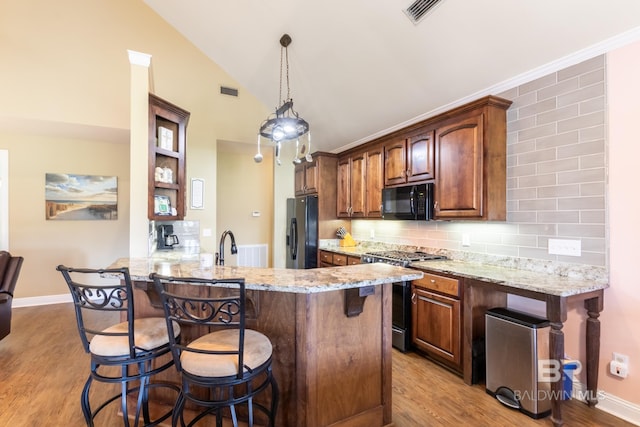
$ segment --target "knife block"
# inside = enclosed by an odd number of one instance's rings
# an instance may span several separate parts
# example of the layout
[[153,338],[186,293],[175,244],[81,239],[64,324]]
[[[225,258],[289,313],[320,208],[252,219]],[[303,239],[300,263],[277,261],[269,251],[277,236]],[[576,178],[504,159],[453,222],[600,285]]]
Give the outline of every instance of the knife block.
[[356,242],[355,241],[349,233],[347,233],[341,241],[340,239],[339,245],[342,247],[351,247],[356,246]]

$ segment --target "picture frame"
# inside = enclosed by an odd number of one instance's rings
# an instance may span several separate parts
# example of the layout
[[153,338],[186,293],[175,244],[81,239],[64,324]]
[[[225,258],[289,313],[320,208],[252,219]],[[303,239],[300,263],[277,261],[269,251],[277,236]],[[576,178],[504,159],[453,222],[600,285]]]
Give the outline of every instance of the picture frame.
[[190,209],[204,209],[204,183],[205,183],[204,179],[198,178],[191,178],[191,202]]
[[118,192],[117,177],[113,176],[71,174],[67,173],[45,173],[45,220],[118,220]]
[[157,215],[161,215],[168,216],[172,215],[171,204],[170,198],[168,196],[156,195],[154,197],[154,213]]

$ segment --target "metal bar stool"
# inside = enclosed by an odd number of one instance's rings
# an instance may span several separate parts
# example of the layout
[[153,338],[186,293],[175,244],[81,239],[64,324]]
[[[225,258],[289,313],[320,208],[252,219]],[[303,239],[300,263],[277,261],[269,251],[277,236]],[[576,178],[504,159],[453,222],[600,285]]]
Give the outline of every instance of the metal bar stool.
[[[167,356],[165,361],[155,360],[170,352],[167,324],[163,317],[134,319],[134,303],[131,279],[127,268],[107,269],[71,268],[60,265],[56,269],[61,272],[72,294],[78,330],[84,349],[91,357],[91,371],[81,394],[81,405],[87,426],[93,426],[96,415],[110,403],[120,399],[124,426],[129,427],[129,413],[127,405],[127,396],[137,394],[133,426],[138,426],[141,414],[145,426],[155,426],[172,415],[172,409],[165,413],[155,420],[151,420],[149,408],[149,388],[168,388],[178,395],[180,390],[177,385],[164,382],[149,382],[152,376],[167,369],[173,365],[173,359]],[[89,392],[93,380],[108,383],[121,383],[121,392],[101,403],[93,412],[89,400]],[[89,327],[93,320],[86,318],[90,312],[125,312],[127,320],[104,329]],[[180,327],[174,323],[171,332],[175,339],[179,339]],[[119,367],[120,374],[116,374],[113,367]],[[120,279],[117,284],[114,279]]]
[[[187,400],[203,408],[187,425],[192,426],[209,414],[215,416],[217,427],[222,427],[223,417],[230,416],[234,427],[238,426],[239,419],[243,419],[250,427],[257,422],[274,427],[279,395],[278,387],[272,372],[272,346],[270,340],[260,332],[245,328],[245,279],[229,279],[219,280],[195,278],[181,278],[161,276],[154,273],[150,277],[162,299],[167,324],[177,322],[183,331],[182,343],[177,340],[175,335],[169,329],[169,337],[175,365],[182,378],[182,389],[174,409],[173,426],[185,426],[184,408]],[[271,391],[270,404],[258,402],[253,398],[270,387]],[[187,342],[187,329],[194,331],[212,331]]]

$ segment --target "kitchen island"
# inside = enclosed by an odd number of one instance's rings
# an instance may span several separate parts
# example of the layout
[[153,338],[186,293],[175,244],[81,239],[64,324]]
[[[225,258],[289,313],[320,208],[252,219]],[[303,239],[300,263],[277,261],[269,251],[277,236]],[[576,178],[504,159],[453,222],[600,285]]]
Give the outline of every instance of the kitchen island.
[[[423,274],[419,271],[383,264],[369,264],[304,270],[223,266],[201,269],[198,261],[166,260],[155,258],[122,258],[111,264],[111,268],[128,267],[131,273],[136,295],[136,317],[163,316],[160,300],[149,278],[151,273],[177,277],[226,278],[244,278],[247,290],[247,327],[258,330],[270,338],[274,350],[273,371],[281,390],[276,425],[286,427],[355,426],[386,426],[392,424],[391,403],[391,320],[392,282],[420,279]],[[203,286],[197,292],[217,292],[216,288]],[[187,335],[195,331],[182,331]]]

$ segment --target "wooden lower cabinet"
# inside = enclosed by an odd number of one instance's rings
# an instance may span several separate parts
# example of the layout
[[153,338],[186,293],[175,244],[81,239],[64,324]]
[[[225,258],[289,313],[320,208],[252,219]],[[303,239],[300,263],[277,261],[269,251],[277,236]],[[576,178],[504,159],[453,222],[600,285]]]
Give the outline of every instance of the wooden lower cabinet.
[[459,279],[425,273],[425,278],[412,282],[412,340],[414,348],[462,374],[462,338],[461,327],[462,323],[461,314],[460,283]]
[[362,259],[358,256],[346,255],[330,251],[321,250],[319,255],[320,261],[320,267],[342,266],[360,264]]
[[347,265],[353,265],[360,264],[361,262],[361,257],[357,256],[348,256],[347,259]]

